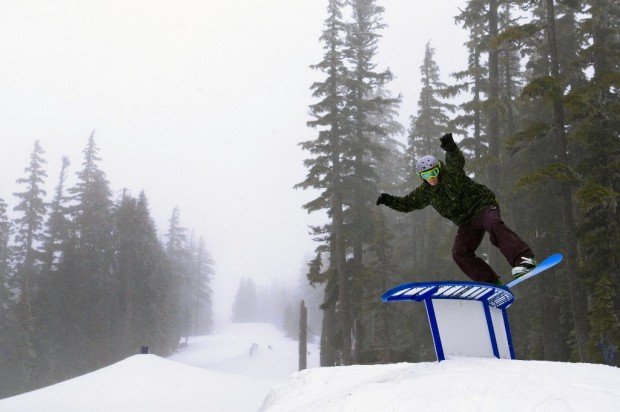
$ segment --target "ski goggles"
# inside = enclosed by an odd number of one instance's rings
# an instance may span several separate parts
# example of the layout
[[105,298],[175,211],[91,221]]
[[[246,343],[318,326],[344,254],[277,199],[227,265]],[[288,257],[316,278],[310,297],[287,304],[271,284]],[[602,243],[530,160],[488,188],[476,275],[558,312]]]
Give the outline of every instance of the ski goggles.
[[428,180],[439,175],[440,170],[440,166],[436,166],[431,169],[419,173],[420,177],[425,180]]

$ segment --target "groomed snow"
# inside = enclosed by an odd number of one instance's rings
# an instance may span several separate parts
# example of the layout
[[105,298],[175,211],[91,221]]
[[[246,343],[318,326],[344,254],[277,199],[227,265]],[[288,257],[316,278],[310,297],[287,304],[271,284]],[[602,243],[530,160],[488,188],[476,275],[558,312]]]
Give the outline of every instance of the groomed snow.
[[[208,410],[229,411],[256,410],[260,405],[255,395],[260,398],[261,391],[269,389],[271,382],[266,382],[258,378],[251,378],[206,370],[171,361],[152,355],[135,355],[116,364],[76,378],[32,392],[0,401],[0,410],[4,412],[15,411],[47,411],[52,412],[83,411],[189,411]],[[248,396],[239,396],[239,388],[251,390]],[[217,405],[217,408],[209,409],[212,405]]]
[[[178,352],[168,359],[211,370],[248,376],[276,379],[276,382],[286,379],[292,373],[298,370],[298,342],[285,337],[284,333],[271,324],[261,323],[239,323],[230,325],[220,332],[211,336],[192,338],[189,347]],[[319,367],[319,349],[317,345],[308,344],[308,368]]]
[[217,334],[191,339],[187,347],[168,359],[150,355],[137,355],[89,374],[35,391],[0,401],[0,411],[48,411],[52,412],[95,411],[265,411],[436,411],[617,411],[620,404],[620,369],[602,365],[464,358],[451,359],[440,363],[407,363],[383,365],[318,368],[318,347],[309,344],[309,366],[314,368],[297,373],[297,342],[287,338],[271,324],[234,324]]
[[[272,324],[232,324],[216,335],[191,338],[188,346],[167,359],[152,355],[136,355],[112,365],[82,376],[44,388],[0,401],[0,411],[64,412],[101,411],[185,411],[256,411],[273,386],[284,383],[289,375],[298,370],[298,343],[287,337]],[[308,344],[308,367],[318,366],[319,352],[316,345]]]
[[270,412],[287,411],[457,411],[618,411],[620,403],[620,369],[602,365],[531,361],[465,358],[457,358],[438,363],[398,364],[321,368],[303,371],[294,374],[286,384],[274,388],[263,404],[261,410]]

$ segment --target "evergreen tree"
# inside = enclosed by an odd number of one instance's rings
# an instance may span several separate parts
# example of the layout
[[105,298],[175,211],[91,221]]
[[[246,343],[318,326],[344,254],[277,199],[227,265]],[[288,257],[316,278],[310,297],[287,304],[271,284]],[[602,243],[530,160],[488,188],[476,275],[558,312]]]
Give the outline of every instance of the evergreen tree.
[[362,265],[363,245],[372,239],[373,231],[370,219],[364,218],[371,214],[376,196],[380,191],[377,185],[376,164],[382,160],[386,153],[382,140],[388,137],[393,130],[385,124],[376,122],[373,115],[390,113],[398,105],[400,98],[385,97],[378,92],[394,78],[389,70],[377,71],[375,59],[381,30],[385,27],[381,15],[384,9],[373,0],[351,0],[349,3],[352,8],[352,22],[348,24],[344,55],[349,65],[347,80],[347,91],[345,111],[348,117],[346,136],[345,156],[350,159],[352,166],[352,173],[344,179],[349,201],[351,205],[349,214],[352,224],[350,229],[353,258],[357,265]]
[[60,250],[60,246],[69,234],[68,206],[67,205],[68,199],[65,195],[65,186],[67,169],[70,163],[68,157],[63,157],[59,180],[54,197],[50,206],[50,213],[46,227],[47,227],[44,245],[44,270],[49,273],[55,268]]
[[174,323],[178,342],[180,338],[184,336],[187,340],[191,333],[191,310],[186,298],[190,295],[190,282],[191,256],[187,248],[187,229],[181,226],[180,221],[180,212],[177,206],[172,212],[167,235],[166,252],[171,266],[172,276],[171,292],[167,301],[167,306],[172,316],[170,318]]
[[200,238],[192,253],[193,265],[190,281],[190,305],[193,315],[192,330],[194,335],[211,333],[213,324],[212,296],[213,292],[210,285],[214,274],[213,265],[213,261],[206,249],[204,238]]
[[434,59],[435,49],[431,47],[430,42],[426,44],[423,63],[420,67],[422,86],[418,102],[418,112],[416,117],[412,118],[411,129],[408,136],[409,152],[412,159],[422,155],[432,154],[437,157],[441,154],[437,146],[437,138],[450,130],[448,126],[450,120],[447,113],[452,113],[455,109],[454,105],[448,104],[438,99],[446,92],[447,85],[440,81],[439,68]]
[[47,175],[43,168],[45,161],[42,157],[44,151],[36,140],[29,164],[25,169],[27,177],[18,179],[17,183],[25,186],[25,191],[13,194],[18,198],[18,203],[14,210],[21,214],[14,223],[16,229],[14,247],[16,262],[15,280],[19,295],[19,299],[15,308],[16,318],[19,322],[20,358],[26,387],[32,387],[35,383],[37,348],[39,343],[36,334],[33,300],[37,290],[37,285],[39,281],[41,253],[39,247],[43,239],[43,224],[46,208],[44,197],[46,193],[42,186]]
[[246,322],[255,322],[257,318],[257,309],[256,305],[257,301],[257,291],[254,282],[249,278],[243,278],[237,291],[233,305],[233,322],[239,323]]
[[109,363],[115,359],[114,352],[118,311],[118,282],[113,276],[114,260],[114,240],[113,235],[114,223],[110,188],[104,172],[98,166],[99,159],[98,154],[99,150],[95,143],[93,131],[84,150],[83,168],[77,174],[77,184],[69,190],[74,204],[69,210],[72,217],[74,234],[76,238],[75,250],[65,256],[65,268],[73,272],[65,275],[74,279],[75,295],[71,302],[75,306],[70,309],[78,314],[78,319],[71,333],[75,339],[74,350],[79,363],[74,370],[91,370]]
[[171,349],[164,344],[168,333],[165,321],[166,314],[161,304],[168,292],[170,274],[167,270],[167,260],[163,247],[158,241],[155,226],[150,216],[147,198],[142,191],[138,199],[133,198],[125,192],[116,213],[117,262],[117,276],[120,282],[121,301],[120,305],[122,324],[120,338],[125,356],[135,353],[140,346],[150,346],[155,353],[169,354]]
[[[352,312],[356,314],[355,323],[356,357],[358,362],[367,363],[376,361],[387,362],[391,359],[391,346],[388,308],[375,298],[384,292],[394,273],[402,272],[393,258],[394,236],[395,224],[387,217],[394,214],[386,213],[375,206],[372,210],[373,237],[365,247],[364,261],[366,268],[353,279],[354,289],[356,297]],[[374,136],[386,154],[375,161],[376,186],[383,191],[393,192],[401,185],[406,167],[402,154],[404,146],[392,137],[403,132],[402,127],[395,119],[396,105],[384,111],[368,115],[370,123],[383,127],[388,132],[384,135]],[[388,99],[390,95],[385,89],[378,87],[376,91],[376,97]],[[363,327],[368,323],[372,323],[371,329]]]
[[[45,161],[42,157],[43,150],[37,140],[34,149],[30,157],[30,162],[25,171],[28,177],[18,179],[17,183],[26,186],[24,192],[14,193],[18,200],[18,205],[13,209],[23,215],[15,220],[15,253],[18,287],[20,291],[20,301],[28,308],[31,304],[30,299],[32,298],[37,266],[41,256],[38,248],[43,238],[43,223],[46,210],[44,199],[46,192],[43,188],[44,179],[47,175],[43,168]],[[28,319],[32,318],[30,313]]]
[[618,311],[613,298],[618,295],[616,287],[609,274],[604,274],[598,278],[597,284],[595,284],[592,296],[592,306],[590,312],[590,325],[591,329],[590,338],[588,344],[588,349],[593,360],[613,366],[619,366],[618,348],[620,348],[620,323],[618,317]]
[[[391,117],[400,102],[400,96],[393,99],[384,87],[394,78],[389,70],[377,71],[376,57],[380,32],[386,26],[382,21],[383,7],[377,5],[374,0],[350,0],[349,4],[352,10],[352,22],[347,25],[347,34],[343,53],[349,67],[347,74],[347,92],[344,110],[347,116],[344,156],[351,162],[351,173],[343,179],[347,195],[347,201],[350,205],[345,218],[352,223],[348,229],[352,258],[348,265],[352,273],[360,275],[367,272],[364,266],[364,245],[370,244],[374,237],[373,220],[368,218],[376,207],[374,203],[379,192],[377,167],[385,158],[391,145],[390,137],[396,130]],[[358,316],[364,294],[373,294],[372,290],[365,290],[363,279],[355,279],[356,288],[351,295],[356,305],[353,316]],[[349,334],[343,329],[343,351],[349,344]],[[343,352],[345,364],[349,363],[347,351]]]
[[56,382],[61,368],[58,361],[62,352],[59,342],[65,326],[61,324],[66,320],[61,317],[62,311],[61,306],[66,303],[66,296],[63,289],[65,285],[58,279],[59,273],[59,261],[62,249],[68,241],[71,231],[71,223],[68,217],[68,200],[64,192],[66,176],[69,161],[67,157],[63,157],[59,181],[54,193],[54,197],[50,205],[50,212],[47,221],[43,244],[42,265],[38,289],[34,299],[34,310],[36,322],[36,330],[41,342],[37,349],[37,356],[39,362],[37,386],[45,386]]
[[[406,154],[408,161],[406,187],[405,193],[410,192],[422,182],[416,172],[415,165],[416,159],[426,155],[432,155],[439,159],[443,158],[443,153],[438,144],[438,138],[449,130],[449,120],[448,113],[454,112],[455,106],[439,100],[446,92],[447,86],[440,81],[439,68],[434,60],[435,50],[427,42],[423,63],[420,67],[422,86],[418,102],[418,109],[417,116],[412,116],[408,139]],[[449,226],[446,222],[438,223],[436,213],[429,208],[422,211],[407,215],[407,223],[410,228],[408,235],[412,259],[409,269],[417,268],[418,276],[421,268],[427,274],[435,272],[442,261],[441,256],[450,256],[449,250],[438,251],[435,245],[441,244],[443,239],[449,236],[448,230]]]
[[9,241],[11,234],[11,223],[7,214],[7,205],[4,200],[5,199],[0,198],[0,277],[0,309],[7,306],[9,301],[8,279],[10,272],[10,256]]
[[[324,282],[329,278],[329,286],[325,290],[324,310],[326,311],[322,329],[321,366],[332,366],[336,361],[336,315],[335,300],[339,300],[338,316],[345,337],[350,336],[351,326],[348,277],[346,270],[346,253],[344,212],[346,207],[343,178],[352,172],[350,162],[344,155],[344,131],[347,121],[344,109],[345,104],[347,71],[343,57],[345,24],[342,20],[342,10],[344,6],[344,0],[330,0],[327,9],[328,14],[321,40],[325,53],[321,62],[311,67],[326,74],[326,80],[312,84],[313,96],[320,101],[309,107],[314,120],[307,122],[308,126],[318,130],[318,137],[314,140],[301,143],[302,148],[315,156],[303,162],[309,170],[305,180],[294,187],[299,188],[312,188],[321,190],[320,196],[303,206],[309,213],[326,209],[332,223],[321,228],[314,228],[316,237],[322,243],[327,241],[329,245],[321,245],[317,250],[319,254],[323,251],[330,251],[330,276],[324,278]],[[343,346],[345,364],[351,364],[350,348],[351,344],[350,339],[346,337]]]
[[553,1],[549,0],[534,10],[533,27],[542,29],[532,46],[530,65],[533,75],[523,91],[523,96],[537,106],[536,112],[530,112],[540,117],[515,136],[522,141],[539,136],[549,139],[545,151],[538,151],[537,155],[554,161],[547,160],[544,165],[533,170],[521,180],[522,184],[549,182],[557,193],[560,213],[555,212],[549,221],[558,222],[553,231],[561,234],[562,247],[567,257],[567,277],[572,280],[566,283],[579,359],[585,360],[587,356],[586,347],[588,330],[587,323],[587,304],[583,281],[579,271],[577,248],[577,237],[573,208],[574,202],[572,185],[575,181],[575,174],[570,165],[568,145],[563,97],[567,79],[560,74],[559,45],[556,30],[555,5]]
[[466,70],[451,74],[458,83],[446,89],[445,96],[452,96],[464,92],[469,92],[472,100],[467,100],[459,106],[460,114],[453,119],[449,126],[458,129],[460,133],[466,134],[465,138],[460,142],[460,146],[469,154],[468,164],[470,169],[475,172],[477,179],[486,180],[486,168],[488,153],[488,140],[486,130],[487,119],[485,113],[484,97],[488,89],[488,69],[483,62],[483,40],[486,35],[484,23],[480,17],[483,11],[483,2],[469,1],[467,6],[455,19],[469,30],[469,38],[465,45],[468,51],[468,61]]
[[10,265],[9,239],[11,235],[11,223],[7,215],[7,205],[1,197],[0,200],[0,331],[2,331],[0,338],[0,370],[3,371],[0,375],[0,398],[8,397],[19,392],[21,385],[23,385],[25,377],[20,373],[20,364],[22,360],[18,355],[18,350],[20,343],[18,340],[18,325],[13,313],[13,296],[9,287],[9,278],[11,270]]
[[499,180],[502,172],[500,168],[501,163],[500,156],[500,149],[502,138],[500,134],[500,110],[499,85],[500,81],[499,64],[499,50],[493,41],[499,34],[499,12],[498,7],[500,0],[489,0],[487,16],[488,22],[488,32],[489,40],[487,44],[488,60],[488,99],[487,103],[489,118],[488,129],[490,162],[488,173],[488,187],[500,196],[502,192]]
[[283,321],[283,328],[286,336],[291,338],[297,340],[299,336],[299,314],[295,311],[291,305],[287,305],[284,310]]
[[618,365],[609,352],[620,347],[618,340],[620,301],[618,297],[618,245],[620,241],[620,211],[617,205],[617,198],[620,191],[620,166],[617,160],[617,154],[620,150],[618,131],[620,127],[620,118],[617,114],[620,57],[620,7],[615,1],[585,1],[587,15],[581,23],[581,31],[587,36],[588,42],[579,55],[579,68],[593,68],[593,76],[588,82],[573,83],[565,102],[568,110],[567,121],[570,125],[569,137],[581,144],[575,169],[580,177],[580,186],[576,194],[579,206],[579,232],[581,265],[592,292],[589,318],[590,330],[588,353],[595,360]]

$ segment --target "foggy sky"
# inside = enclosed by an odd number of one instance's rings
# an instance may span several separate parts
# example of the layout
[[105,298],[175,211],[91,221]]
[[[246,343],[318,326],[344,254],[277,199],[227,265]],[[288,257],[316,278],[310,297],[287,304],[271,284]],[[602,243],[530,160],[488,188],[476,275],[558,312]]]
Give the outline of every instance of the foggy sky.
[[[45,151],[48,199],[57,183],[62,155],[71,158],[69,186],[75,181],[75,172],[81,168],[82,151],[92,130],[103,161],[99,164],[106,173],[116,200],[124,187],[136,196],[144,189],[160,233],[165,233],[173,207],[180,207],[182,224],[203,237],[216,264],[215,299],[217,321],[226,321],[240,277],[250,276],[260,285],[275,282],[297,284],[304,261],[315,248],[306,226],[319,224],[326,218],[320,214],[309,215],[300,207],[317,193],[292,189],[307,173],[301,161],[308,156],[296,145],[317,135],[304,125],[309,120],[308,105],[314,102],[308,86],[324,77],[308,67],[321,61],[323,51],[319,42],[326,13],[326,0],[147,1],[127,0],[0,0],[0,179],[0,195],[12,208],[16,205],[12,193],[23,190],[14,182],[23,176],[35,140],[39,140]],[[455,26],[453,18],[464,1],[439,0],[423,1],[378,0],[387,9],[383,16],[386,24],[377,59],[380,70],[389,67],[396,77],[388,89],[403,96],[399,121],[408,128],[410,115],[415,113],[420,87],[420,72],[426,41],[434,46],[443,81],[449,81],[448,74],[466,66],[465,31]]]

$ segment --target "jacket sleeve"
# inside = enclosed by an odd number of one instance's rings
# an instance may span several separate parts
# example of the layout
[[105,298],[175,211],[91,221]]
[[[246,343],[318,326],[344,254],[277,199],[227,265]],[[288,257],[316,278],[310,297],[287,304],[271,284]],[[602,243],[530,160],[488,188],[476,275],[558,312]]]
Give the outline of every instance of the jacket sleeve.
[[406,196],[402,197],[394,196],[390,196],[386,205],[392,209],[401,212],[409,212],[415,210],[423,209],[430,204],[430,199],[423,185],[422,185]]
[[465,159],[463,154],[456,144],[446,150],[446,156],[445,160],[447,166],[453,168],[457,170],[463,170],[465,163]]

